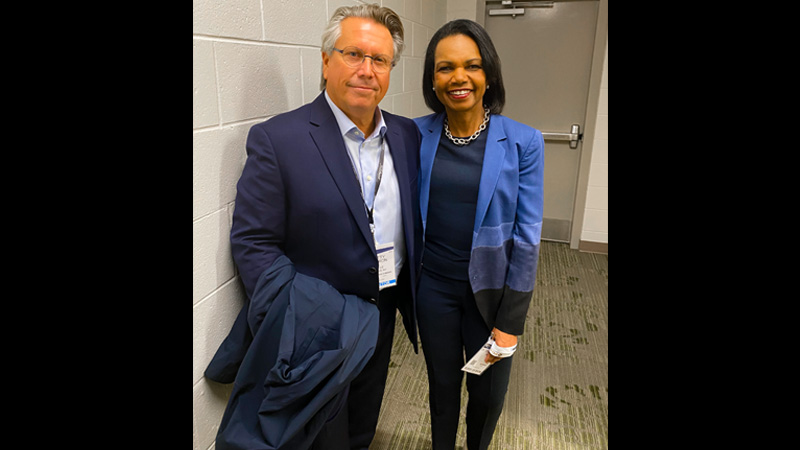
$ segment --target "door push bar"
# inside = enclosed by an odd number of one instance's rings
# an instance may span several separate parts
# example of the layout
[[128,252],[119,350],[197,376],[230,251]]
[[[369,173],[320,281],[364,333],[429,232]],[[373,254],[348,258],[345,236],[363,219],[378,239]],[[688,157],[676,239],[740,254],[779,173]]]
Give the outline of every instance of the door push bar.
[[569,141],[569,145],[571,149],[577,149],[578,141],[583,140],[583,135],[580,131],[580,126],[577,124],[573,124],[569,133],[546,132],[542,132],[543,138],[546,140]]

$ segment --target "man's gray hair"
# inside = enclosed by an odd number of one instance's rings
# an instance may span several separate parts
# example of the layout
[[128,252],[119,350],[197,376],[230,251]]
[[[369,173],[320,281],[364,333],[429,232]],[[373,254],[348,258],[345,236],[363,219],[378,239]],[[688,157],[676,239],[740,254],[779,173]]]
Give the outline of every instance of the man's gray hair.
[[[329,22],[329,23],[322,36],[322,45],[321,50],[327,54],[331,55],[335,46],[335,43],[341,35],[341,23],[344,19],[352,17],[360,18],[371,19],[387,28],[392,36],[394,53],[393,62],[397,62],[400,58],[405,46],[404,41],[404,29],[400,17],[391,9],[386,7],[382,7],[377,4],[359,4],[361,5],[339,7],[334,13]],[[321,85],[320,89],[324,90],[326,86],[326,81],[323,74],[321,77]]]

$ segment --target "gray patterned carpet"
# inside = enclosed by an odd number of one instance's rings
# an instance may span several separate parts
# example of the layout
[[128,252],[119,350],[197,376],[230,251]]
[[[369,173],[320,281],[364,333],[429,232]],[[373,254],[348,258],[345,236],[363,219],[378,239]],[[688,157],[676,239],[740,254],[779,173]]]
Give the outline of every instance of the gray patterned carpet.
[[[541,450],[608,449],[608,255],[582,253],[570,249],[567,244],[543,242],[536,286],[528,316],[525,334],[521,337],[512,372],[511,383],[503,411],[490,450]],[[389,376],[377,434],[369,450],[427,450],[431,449],[427,378],[423,356],[414,354],[401,326],[397,326]],[[466,403],[464,399],[457,449],[464,449],[466,432],[464,422]],[[466,388],[461,397],[466,400]]]

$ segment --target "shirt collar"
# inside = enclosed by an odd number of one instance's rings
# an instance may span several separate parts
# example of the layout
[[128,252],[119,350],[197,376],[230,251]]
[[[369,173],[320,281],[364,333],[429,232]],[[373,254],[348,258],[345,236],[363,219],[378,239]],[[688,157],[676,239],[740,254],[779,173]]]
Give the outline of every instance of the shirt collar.
[[[326,99],[335,117],[341,133],[343,137],[351,133],[354,133],[359,131],[357,126],[350,119],[331,99],[328,94],[326,89],[324,93]],[[369,138],[376,138],[379,134],[382,138],[386,132],[386,125],[381,110],[377,106],[375,115],[376,125],[375,130]]]

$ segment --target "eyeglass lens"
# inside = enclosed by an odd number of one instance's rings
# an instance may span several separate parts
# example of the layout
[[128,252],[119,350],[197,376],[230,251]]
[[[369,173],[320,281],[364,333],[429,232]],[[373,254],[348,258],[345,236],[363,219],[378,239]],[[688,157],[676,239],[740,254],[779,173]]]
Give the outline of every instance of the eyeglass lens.
[[362,50],[356,47],[351,46],[340,50],[344,59],[345,63],[352,67],[357,67],[361,65],[367,57],[371,59],[373,67],[376,72],[385,72],[392,67],[392,61],[388,56],[380,54],[372,56],[364,54]]

